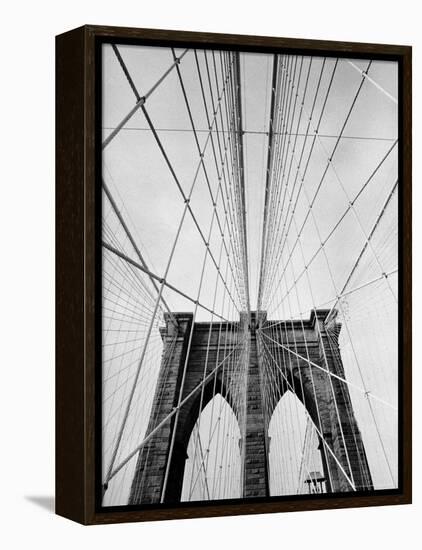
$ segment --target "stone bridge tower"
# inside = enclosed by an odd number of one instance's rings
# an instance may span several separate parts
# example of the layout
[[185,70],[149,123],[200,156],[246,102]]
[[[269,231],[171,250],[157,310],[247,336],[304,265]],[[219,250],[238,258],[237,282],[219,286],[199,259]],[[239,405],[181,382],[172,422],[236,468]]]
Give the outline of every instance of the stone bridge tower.
[[[180,390],[183,384],[182,401],[206,378],[203,390],[195,392],[180,408],[174,437],[172,437],[176,414],[140,449],[128,504],[160,503],[168,459],[171,457],[163,502],[172,503],[180,501],[189,439],[198,416],[216,393],[224,395],[237,418],[241,432],[243,491],[244,498],[269,496],[268,429],[272,411],[264,411],[262,390],[267,370],[262,368],[262,352],[257,334],[267,318],[265,312],[251,312],[250,316],[243,313],[238,323],[194,323],[189,354],[186,358],[193,319],[192,313],[174,313],[177,329],[167,314],[166,325],[161,330],[164,346],[163,355],[147,433],[151,431],[178,406]],[[365,451],[352,407],[347,385],[339,379],[345,377],[338,344],[341,326],[331,313],[331,322],[327,320],[328,310],[312,311],[309,321],[273,321],[272,340],[267,342],[268,352],[278,359],[279,369],[274,370],[271,383],[276,384],[280,399],[286,390],[293,390],[303,403],[319,433],[321,458],[328,492],[350,491],[351,487],[341,469],[352,479],[357,490],[369,490],[373,487]],[[239,328],[248,341],[247,350],[241,349],[233,335],[239,334]],[[239,388],[239,376],[244,376],[246,387],[241,400],[234,388]],[[235,360],[214,369],[230,352],[237,355]],[[281,356],[276,342],[282,345],[286,352]],[[327,366],[338,378],[327,373]],[[235,367],[243,362],[243,370]],[[182,382],[186,359],[185,377]],[[284,382],[290,380],[290,388]]]

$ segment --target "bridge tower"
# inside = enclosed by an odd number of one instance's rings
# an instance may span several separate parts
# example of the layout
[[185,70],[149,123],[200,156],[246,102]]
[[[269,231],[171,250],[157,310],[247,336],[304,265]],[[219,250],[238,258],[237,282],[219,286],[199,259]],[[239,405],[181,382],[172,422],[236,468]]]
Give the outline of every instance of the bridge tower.
[[[318,433],[320,453],[328,492],[341,492],[354,490],[367,490],[374,489],[361,435],[353,411],[338,344],[341,326],[336,320],[335,311],[313,310],[308,321],[271,321],[271,337],[265,337],[266,312],[243,313],[238,323],[193,323],[193,313],[174,313],[165,317],[166,324],[161,330],[164,347],[160,371],[147,431],[147,435],[171,413],[175,412],[169,421],[149,439],[139,452],[128,504],[171,503],[180,502],[189,439],[198,417],[217,392],[223,394],[236,416],[241,432],[240,442],[242,462],[243,498],[269,497],[269,445],[268,428],[273,410],[264,410],[263,386],[270,383],[276,385],[280,399],[285,391],[293,391],[302,401]],[[264,357],[279,357],[278,367],[274,366],[272,379],[268,381],[268,370],[263,368]],[[247,346],[240,347],[235,335],[243,334]],[[244,379],[242,392],[238,392],[240,376]],[[236,359],[228,362],[223,359],[231,354]],[[277,353],[278,346],[283,346],[284,354]]]

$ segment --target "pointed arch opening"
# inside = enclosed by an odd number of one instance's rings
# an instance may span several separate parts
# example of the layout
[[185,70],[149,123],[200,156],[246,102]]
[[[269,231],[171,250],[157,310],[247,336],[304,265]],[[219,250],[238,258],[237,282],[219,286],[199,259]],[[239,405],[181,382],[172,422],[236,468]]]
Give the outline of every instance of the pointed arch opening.
[[272,414],[268,427],[269,453],[268,457],[269,465],[269,475],[270,495],[285,495],[327,492],[327,481],[321,453],[321,443],[312,421],[303,404],[294,393],[289,390],[283,394]]
[[221,393],[217,393],[203,409],[192,429],[187,447],[181,501],[215,500],[241,497],[242,473],[241,446],[241,434],[237,418],[232,407]]

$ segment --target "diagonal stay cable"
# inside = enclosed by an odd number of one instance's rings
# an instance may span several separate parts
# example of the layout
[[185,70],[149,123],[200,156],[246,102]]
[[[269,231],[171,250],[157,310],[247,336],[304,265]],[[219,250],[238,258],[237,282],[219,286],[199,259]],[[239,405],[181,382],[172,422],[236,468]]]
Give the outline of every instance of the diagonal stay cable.
[[[143,113],[153,135],[173,178],[187,208],[204,244],[207,248],[211,259],[233,303],[235,302],[227,286],[227,282],[223,278],[219,269],[215,258],[209,246],[209,244],[190,205],[190,198],[185,194],[178,178],[167,154],[150,117],[145,107],[145,101],[139,105]],[[195,180],[196,180],[205,152],[205,150],[210,140],[210,136],[212,132],[212,128],[215,122],[217,115],[217,110],[215,110],[214,117],[206,140],[202,151],[200,154],[200,158],[198,166],[197,165]],[[185,52],[173,63],[172,68],[179,64],[182,57],[189,50],[185,50]],[[122,69],[125,65],[121,57],[121,61]],[[147,98],[148,94],[143,97]]]
[[[353,99],[341,128],[339,135],[332,149],[324,170],[311,200],[305,217],[302,223],[296,239],[291,250],[287,263],[289,260],[299,242],[301,234],[303,231],[308,219],[311,215],[312,208],[315,203],[324,181],[330,165],[333,159],[338,147],[345,129],[355,106],[365,80],[363,76],[361,81],[354,95]],[[288,232],[291,224],[293,220],[293,216],[291,216],[289,224],[283,244],[280,246],[279,255],[283,252]],[[304,181],[307,167],[305,167],[302,178],[302,182]],[[365,72],[368,72],[372,62],[370,61]],[[396,144],[395,142],[390,149],[391,150]],[[369,179],[372,179],[373,174],[372,173]],[[316,140],[316,133],[314,136],[314,140]],[[350,209],[350,204],[347,208]],[[384,158],[382,162],[386,159]],[[378,166],[376,170],[380,167]]]
[[129,72],[116,45],[117,44],[111,44],[112,48],[126,77],[130,85],[138,103],[141,99],[141,97]]
[[[395,268],[390,271],[384,273],[363,283],[356,286],[349,290],[347,290],[342,293],[332,297],[317,305],[315,309],[323,309],[331,304],[336,301],[344,297],[348,296],[365,288],[381,280],[386,277],[389,277],[398,273],[398,268]],[[274,321],[270,322],[268,321],[265,327],[267,329],[281,324],[285,321],[281,320],[282,321]],[[300,317],[306,315],[308,312],[308,310],[298,311],[297,316]],[[279,307],[286,297],[287,297],[288,293],[286,293],[282,300],[276,305]]]
[[[154,279],[150,274],[151,273],[145,260],[139,249],[118,207],[113,197],[109,188],[103,179],[102,181],[102,186],[105,193],[119,221],[122,226],[142,265],[146,274],[149,275],[152,284],[158,295],[159,291]],[[175,320],[174,316],[165,300],[161,294],[160,298],[165,308],[169,314],[173,324],[177,324]]]
[[[325,57],[320,71],[312,103],[310,116],[308,119],[305,138],[302,147],[293,184],[293,188],[290,196],[290,200],[287,205],[287,211],[283,217],[286,218],[281,232],[280,241],[283,240],[279,247],[275,258],[272,263],[277,265],[283,252],[300,196],[304,185],[305,177],[307,173],[314,150],[316,136],[313,136],[301,179],[300,176],[300,168],[305,151],[308,138],[311,138],[309,131],[321,85],[325,64]],[[329,84],[325,93],[316,128],[319,130],[331,90],[337,66],[336,62],[331,73]],[[270,302],[272,296],[279,286],[273,287],[273,281],[275,274],[274,272],[270,282],[266,286],[272,290],[266,300],[266,303]],[[295,200],[293,201],[294,190],[299,177],[300,181]],[[281,216],[277,225],[277,235],[279,232],[281,221]],[[317,190],[318,193],[325,175],[324,173]],[[302,98],[301,107],[303,109],[305,101],[305,97]],[[305,225],[307,217],[305,218],[304,223]],[[287,192],[287,184],[286,186],[286,194]],[[282,238],[284,233],[284,241]],[[288,221],[290,214],[290,220]]]
[[207,376],[174,408],[143,440],[134,450],[130,452],[128,456],[124,459],[107,475],[104,485],[105,487],[109,482],[145,445],[177,412],[181,408],[201,389],[203,385],[207,383],[217,371],[242,344],[242,341],[233,348]]
[[[190,205],[190,198],[186,197],[177,176],[165,150],[146,109],[142,106],[142,110],[146,119],[155,138],[161,152],[177,186],[179,191],[180,192],[188,210],[195,225],[204,244],[207,248],[211,259],[233,303],[236,303],[231,293],[228,288],[227,283],[222,276],[215,258],[210,248],[206,238],[200,226],[197,218]],[[209,142],[210,132],[205,143],[196,172],[196,178],[200,167],[202,165],[201,161],[204,154],[204,151]]]
[[[114,465],[123,435],[129,414],[147,349],[153,327],[153,323],[164,287],[164,282],[167,276],[172,261],[176,246],[187,211],[190,213],[211,258],[233,304],[235,303],[226,282],[222,277],[215,259],[203,234],[197,220],[192,211],[189,204],[199,172],[201,164],[199,163],[196,169],[195,177],[191,186],[188,197],[184,194],[173,168],[159,139],[146,110],[143,104],[141,107],[155,137],[168,166],[182,195],[185,204],[182,215],[168,261],[164,276],[160,280],[160,288],[152,317],[145,340],[135,377],[132,384],[132,388],[128,399],[123,420],[118,434],[106,476],[106,480],[113,470]],[[209,133],[204,146],[204,153],[210,138],[212,129],[217,113],[216,111]]]
[[105,149],[137,111],[144,105],[149,96],[153,93],[169,74],[180,62],[184,56],[189,50],[185,49],[181,55],[175,60],[159,79],[145,95],[141,97],[137,91],[135,86],[124,63],[120,53],[116,45],[113,49],[118,59],[120,65],[125,74],[137,100],[136,104],[107,137],[102,143],[102,149]]
[[[316,129],[314,131],[317,137],[317,140],[324,153],[328,157],[329,165],[332,170],[339,185],[347,201],[366,240],[367,244],[370,248],[378,265],[382,269],[379,257],[372,245],[370,238],[369,238],[358,213],[354,205],[350,198],[345,185],[340,176],[331,157],[319,135]],[[395,299],[395,296],[393,290],[390,285],[390,291]]]
[[129,257],[125,254],[121,252],[114,247],[103,241],[102,246],[119,257],[145,273],[151,277],[171,290],[177,293],[191,302],[198,305],[198,306],[219,318],[225,321],[229,321],[228,320],[216,312],[199,302],[182,291],[171,284],[164,278],[159,276],[152,272],[142,265],[136,262]]
[[[266,266],[266,272],[268,272],[267,281],[263,287],[271,287],[272,275],[274,268],[274,251],[277,245],[277,239],[281,222],[285,218],[284,209],[293,161],[293,155],[290,155],[290,163],[287,162],[290,151],[291,135],[296,114],[297,107],[299,107],[299,114],[296,129],[298,132],[302,118],[304,102],[308,85],[311,63],[309,63],[303,94],[302,100],[298,102],[300,84],[303,68],[303,58],[302,56],[298,76],[298,82],[295,81],[296,67],[292,79],[289,80],[290,86],[290,103],[291,103],[294,87],[297,90],[294,99],[293,108],[287,111],[287,119],[282,126],[281,135],[283,135],[282,144],[282,150],[278,157],[275,168],[273,166],[273,179],[276,183],[273,212],[271,216],[272,220],[270,233],[270,242],[267,246],[269,251],[267,255],[271,260],[269,266]],[[297,135],[293,141],[293,153],[297,145]],[[290,117],[290,129],[287,128],[287,123]],[[278,127],[284,118],[282,117],[277,125]],[[281,192],[284,186],[284,193]],[[317,87],[316,96],[319,88]],[[286,118],[286,112],[283,117]],[[287,177],[285,178],[287,169]]]
[[[316,105],[317,97],[318,97],[326,62],[326,58],[324,58],[322,62],[321,70],[320,70],[312,104],[311,115],[312,117]],[[336,67],[335,63],[331,76],[329,85],[326,92],[325,97],[320,113],[317,128],[320,125],[331,88],[332,81],[334,77]],[[293,213],[295,210],[303,183],[303,179],[302,178],[298,191],[289,224],[288,225],[286,220],[283,225],[283,231],[287,224],[288,226],[285,232],[286,238],[290,227]],[[311,120],[308,120],[305,138],[303,142],[302,150],[300,156],[300,164],[305,151],[306,146],[309,135],[309,131]],[[311,143],[305,167],[305,174],[307,170],[314,150],[315,137]],[[278,259],[284,248],[284,243],[283,246],[279,247],[279,252],[276,256],[276,264],[278,263]],[[287,217],[292,204],[289,201],[286,214],[283,218]],[[306,88],[301,103],[301,109],[303,109],[305,100]],[[283,72],[287,78],[287,71],[283,64],[280,72]],[[279,232],[281,217],[280,217],[277,225],[277,233]],[[293,187],[296,186],[298,171],[294,180]],[[271,287],[271,284],[263,283],[263,287]],[[265,266],[264,276],[266,273],[267,267]],[[272,182],[271,174],[269,176]],[[277,95],[280,95],[279,90]],[[261,302],[263,298],[261,295]],[[266,300],[267,303],[270,300]],[[312,62],[311,58],[310,65]]]
[[[233,277],[234,275],[233,268],[230,259],[229,252],[226,245],[220,217],[217,210],[218,196],[220,192],[225,212],[227,211],[227,207],[224,201],[224,195],[222,191],[220,169],[222,173],[227,156],[227,145],[223,148],[226,152],[224,159],[220,151],[221,168],[219,166],[216,157],[213,139],[211,133],[211,141],[218,178],[218,191],[216,196],[213,195],[210,180],[200,145],[195,124],[193,118],[191,107],[187,95],[186,90],[180,68],[177,65],[176,69],[180,85],[191,126],[191,131],[193,134],[197,150],[200,157],[200,161],[205,177],[213,209],[215,213],[217,222],[222,239],[223,244]],[[234,252],[232,241],[233,241],[229,225],[227,226],[231,238],[230,243]],[[217,122],[216,127],[217,137],[222,130],[218,128]],[[226,94],[224,87],[219,97],[220,101],[223,93]],[[207,110],[206,112],[207,120],[210,126],[210,122]],[[176,59],[176,55],[172,47],[173,58]],[[237,287],[236,289],[239,297],[239,291]],[[229,132],[229,140],[232,132]],[[200,82],[202,87],[202,80]],[[201,78],[200,72],[199,77]],[[215,105],[214,112],[215,114]],[[220,115],[221,117],[221,108]]]
[[264,333],[262,329],[257,329],[262,332],[262,335],[275,344],[300,359],[331,376],[348,385],[358,390],[363,394],[372,398],[397,411],[397,408],[386,401],[361,387],[336,374],[329,370],[319,365],[308,358],[294,351],[289,347],[282,344],[283,343],[278,342],[266,334]]
[[355,65],[352,61],[348,60],[348,64],[351,66],[365,78],[385,95],[393,102],[397,105],[398,104],[398,100],[393,95],[388,92],[377,82],[372,78],[364,71]]
[[[351,209],[353,204],[357,201],[382,166],[398,143],[397,139],[391,146],[365,181],[359,190],[346,207],[329,233],[324,240],[324,246],[329,241],[345,218],[348,213]],[[306,272],[306,268],[310,267],[322,250],[322,246],[319,246],[309,260],[306,265],[298,275],[288,290],[283,296],[277,306],[281,304],[287,296],[293,289]],[[304,229],[305,224],[303,222],[299,230],[298,237],[290,250],[286,263],[287,266],[299,241],[298,241]],[[284,270],[279,277],[283,277],[285,270]]]
[[[355,485],[345,471],[342,465],[337,457],[327,442],[322,432],[318,428],[306,408],[305,412],[307,416],[311,421],[319,435],[321,440],[336,462],[338,466],[341,470],[343,474],[353,490],[356,491]],[[293,394],[296,395],[296,392],[291,384],[286,377],[282,369],[274,358],[264,341],[262,341],[264,348],[271,358],[280,372]]]
[[[364,244],[341,290],[339,296],[343,296],[352,278],[355,273],[364,254],[367,248],[379,225],[382,218],[385,213],[388,206],[397,188],[398,184],[398,180],[397,178],[393,186],[381,208]],[[336,301],[331,308],[330,312],[327,316],[327,320],[336,306],[340,298],[337,297]],[[381,276],[388,279],[388,276],[384,271]]]

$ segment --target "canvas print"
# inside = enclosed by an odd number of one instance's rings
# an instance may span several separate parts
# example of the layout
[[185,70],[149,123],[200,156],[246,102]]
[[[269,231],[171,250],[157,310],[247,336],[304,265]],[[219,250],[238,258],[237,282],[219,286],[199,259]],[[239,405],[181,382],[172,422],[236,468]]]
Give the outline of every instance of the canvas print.
[[398,488],[399,403],[398,316],[398,204],[400,189],[398,178],[398,63],[389,60],[134,45],[111,43],[102,45],[102,233],[101,482],[103,507],[165,505],[193,502],[215,502],[345,494],[366,494]]

